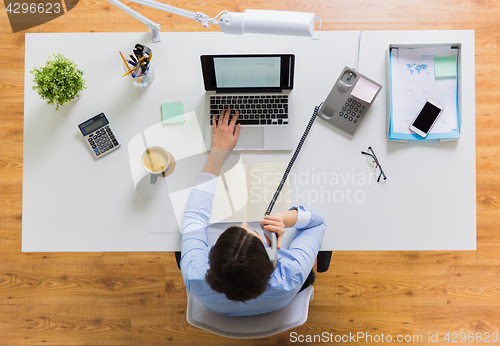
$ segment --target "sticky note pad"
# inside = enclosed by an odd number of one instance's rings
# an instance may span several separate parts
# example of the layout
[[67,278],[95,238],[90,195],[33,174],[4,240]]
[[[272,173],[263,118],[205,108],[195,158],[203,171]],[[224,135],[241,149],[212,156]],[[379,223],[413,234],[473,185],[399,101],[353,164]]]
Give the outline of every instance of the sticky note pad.
[[456,56],[447,56],[445,57],[434,57],[434,66],[435,78],[437,79],[456,78],[457,72]]
[[184,121],[184,113],[183,102],[171,102],[169,103],[163,103],[161,109],[162,107],[162,121],[164,124],[167,123],[183,123]]
[[368,103],[371,103],[376,95],[380,87],[378,85],[374,84],[363,78],[360,78],[353,89],[351,93],[351,95]]

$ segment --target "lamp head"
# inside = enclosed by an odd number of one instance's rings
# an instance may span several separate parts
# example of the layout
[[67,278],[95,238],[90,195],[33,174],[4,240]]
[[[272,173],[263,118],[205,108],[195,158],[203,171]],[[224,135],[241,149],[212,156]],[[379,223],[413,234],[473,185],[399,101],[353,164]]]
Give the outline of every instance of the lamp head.
[[315,17],[313,13],[308,13],[285,11],[255,10],[245,10],[244,13],[227,12],[220,17],[218,24],[222,32],[229,34],[237,34],[250,33],[284,35],[313,37]]

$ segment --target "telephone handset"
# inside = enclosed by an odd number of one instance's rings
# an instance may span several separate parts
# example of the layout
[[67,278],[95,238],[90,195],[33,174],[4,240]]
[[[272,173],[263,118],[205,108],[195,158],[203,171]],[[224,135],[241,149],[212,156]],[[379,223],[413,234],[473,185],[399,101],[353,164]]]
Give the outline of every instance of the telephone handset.
[[[273,197],[265,213],[265,216],[270,215],[276,201],[285,183],[289,173],[297,157],[317,115],[322,104],[322,103],[318,106],[316,106],[312,116],[310,120],[288,165]],[[271,240],[271,248],[266,249],[271,263],[276,267],[277,261],[277,236],[275,232],[265,230],[261,224],[262,229]]]
[[266,249],[271,263],[272,263],[273,267],[276,267],[277,261],[277,236],[275,232],[265,230],[262,228],[271,241],[271,247]]

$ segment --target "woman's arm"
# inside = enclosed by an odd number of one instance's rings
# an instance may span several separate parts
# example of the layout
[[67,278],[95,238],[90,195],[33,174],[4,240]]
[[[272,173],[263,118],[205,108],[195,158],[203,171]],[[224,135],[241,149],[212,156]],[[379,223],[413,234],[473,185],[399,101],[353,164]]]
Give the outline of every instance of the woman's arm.
[[208,159],[203,168],[202,172],[210,173],[215,175],[219,175],[223,162],[229,152],[235,145],[239,134],[240,124],[236,125],[236,122],[239,116],[239,112],[237,110],[231,121],[229,118],[231,109],[230,108],[221,111],[221,115],[218,124],[215,120],[212,127],[213,131],[212,138],[212,149]]
[[319,251],[321,247],[321,243],[326,229],[326,225],[323,216],[318,212],[314,210],[307,210],[301,206],[296,206],[298,214],[296,225],[292,226],[297,229],[295,236],[289,247],[289,251],[299,265],[303,280],[306,279],[314,264]]
[[219,174],[223,161],[229,152],[234,146],[237,140],[239,132],[239,125],[235,125],[239,113],[237,111],[231,122],[229,119],[230,109],[222,111],[218,126],[214,122],[213,131],[213,141],[211,153],[189,196],[184,216],[181,239],[181,251],[182,255],[181,262],[181,271],[185,274],[198,253],[202,251],[208,246],[207,235],[208,222],[211,215],[214,196],[217,183],[214,176]]

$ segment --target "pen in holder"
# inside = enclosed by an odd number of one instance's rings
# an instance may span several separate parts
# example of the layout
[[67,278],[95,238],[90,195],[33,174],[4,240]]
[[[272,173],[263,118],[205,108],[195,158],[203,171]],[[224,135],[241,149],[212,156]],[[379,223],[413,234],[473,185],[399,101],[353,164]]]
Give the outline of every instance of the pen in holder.
[[147,47],[140,44],[136,44],[132,54],[125,58],[121,52],[120,53],[121,57],[123,61],[123,67],[125,72],[124,76],[131,78],[134,86],[139,88],[143,88],[149,86],[153,82],[155,75],[154,69],[151,65],[152,53],[151,49]]
[[[140,72],[136,74],[135,71],[131,72],[126,76],[131,79],[133,83],[134,86],[140,88],[144,88],[150,85],[153,81],[155,77],[155,72],[153,66],[152,67],[150,63],[143,73]],[[124,67],[124,71],[128,73],[129,72],[126,67],[125,65]]]

